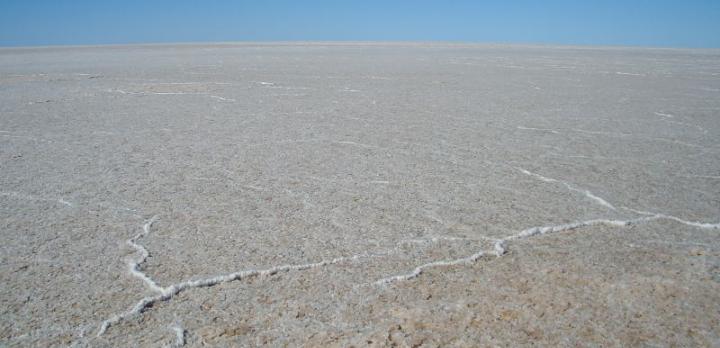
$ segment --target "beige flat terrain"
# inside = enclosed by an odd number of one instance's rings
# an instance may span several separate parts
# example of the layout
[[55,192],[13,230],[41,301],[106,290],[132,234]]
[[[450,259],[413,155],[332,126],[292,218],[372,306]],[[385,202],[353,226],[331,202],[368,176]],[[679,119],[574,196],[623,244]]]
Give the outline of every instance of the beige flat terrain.
[[292,346],[505,347],[532,346],[720,346],[720,51],[431,44],[307,44],[230,44],[0,49],[0,302],[0,346],[136,347],[141,346]]

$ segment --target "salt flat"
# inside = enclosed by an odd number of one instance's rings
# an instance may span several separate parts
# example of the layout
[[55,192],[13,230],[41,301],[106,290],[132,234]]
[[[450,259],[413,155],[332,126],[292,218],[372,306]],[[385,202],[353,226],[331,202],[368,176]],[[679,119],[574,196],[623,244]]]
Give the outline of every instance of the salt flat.
[[695,50],[435,44],[281,43],[33,48],[0,49],[0,346],[443,346],[720,346],[720,50]]

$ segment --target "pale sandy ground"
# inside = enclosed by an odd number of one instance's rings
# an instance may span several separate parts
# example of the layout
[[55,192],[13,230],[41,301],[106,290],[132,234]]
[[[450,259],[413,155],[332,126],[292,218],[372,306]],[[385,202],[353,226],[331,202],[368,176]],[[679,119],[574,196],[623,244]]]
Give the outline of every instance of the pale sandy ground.
[[317,44],[229,45],[0,49],[0,346],[393,346],[404,347],[501,346],[720,346],[720,51],[422,44]]

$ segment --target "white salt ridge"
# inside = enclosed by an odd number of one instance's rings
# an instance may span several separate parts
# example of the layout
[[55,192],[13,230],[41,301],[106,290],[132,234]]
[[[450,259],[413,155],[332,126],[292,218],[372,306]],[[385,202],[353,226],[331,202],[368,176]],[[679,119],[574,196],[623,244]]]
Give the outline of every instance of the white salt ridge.
[[236,99],[230,98],[226,98],[219,96],[211,95],[210,98],[211,98],[222,101],[232,102],[236,102]]
[[643,74],[636,73],[620,72],[616,72],[617,75],[621,75],[634,76],[646,76]]
[[128,246],[129,245],[140,253],[141,257],[138,261],[129,261],[128,266],[130,274],[137,278],[141,279],[147,286],[149,288],[155,292],[161,293],[165,290],[160,286],[146,274],[140,270],[140,266],[146,261],[149,256],[149,253],[147,249],[141,245],[137,244],[137,240],[142,238],[149,234],[150,228],[154,222],[156,222],[158,218],[157,216],[153,216],[143,227],[143,231],[127,241]]
[[592,193],[591,191],[577,188],[571,185],[566,182],[551,178],[540,175],[519,167],[515,167],[520,171],[525,174],[533,177],[544,182],[553,183],[559,183],[565,186],[569,190],[581,193],[587,197],[591,199],[597,203],[607,208],[613,210],[617,210],[614,206],[600,197]]
[[175,342],[169,347],[171,347],[175,348],[184,346],[186,342],[186,330],[178,325],[176,325],[171,327],[176,336]]
[[376,285],[387,285],[399,281],[407,281],[416,278],[422,274],[427,268],[440,267],[461,265],[465,265],[474,263],[485,254],[485,251],[480,251],[464,258],[452,260],[445,260],[428,263],[419,266],[412,270],[410,273],[398,275],[381,279],[375,282]]
[[474,263],[481,257],[486,254],[493,253],[499,258],[507,252],[506,247],[509,241],[526,239],[545,234],[563,232],[592,226],[603,225],[614,227],[626,227],[632,225],[645,223],[651,221],[665,219],[675,221],[690,226],[703,229],[720,229],[720,223],[709,223],[689,221],[673,216],[662,214],[658,214],[647,212],[635,211],[647,216],[634,219],[626,220],[600,219],[595,219],[551,226],[541,226],[528,228],[515,235],[509,236],[495,241],[493,248],[493,252],[489,251],[479,251],[467,257],[451,260],[445,260],[428,263],[418,266],[409,273],[389,277],[381,279],[375,282],[376,285],[384,286],[395,282],[411,280],[420,276],[426,268],[463,265],[468,265]]
[[143,298],[127,311],[113,316],[100,324],[97,336],[103,335],[109,327],[129,317],[141,314],[147,308],[160,301],[166,301],[181,292],[191,288],[210,287],[219,284],[255,277],[271,276],[282,272],[299,271],[323,267],[344,262],[348,262],[373,256],[369,254],[358,255],[347,257],[339,257],[314,263],[281,265],[261,270],[250,269],[210,278],[180,282],[166,287],[161,287],[147,275],[139,270],[139,265],[147,259],[149,252],[142,246],[136,243],[138,239],[148,234],[151,226],[158,218],[154,217],[143,226],[143,231],[128,241],[131,246],[140,252],[142,257],[139,262],[130,262],[129,266],[131,275],[144,281],[148,287],[158,294]]
[[553,129],[540,128],[528,127],[521,126],[517,126],[516,128],[522,130],[531,130],[536,131],[549,132],[555,134],[559,134],[559,132]]
[[477,239],[461,237],[441,236],[433,236],[429,237],[421,238],[405,239],[400,241],[399,244],[433,244],[445,241],[453,242],[458,241],[476,241],[481,239],[486,240],[482,236]]
[[[673,216],[664,214],[641,211],[624,207],[623,208],[644,216],[639,218],[627,220],[601,219],[595,219],[564,224],[559,225],[531,227],[523,230],[516,234],[500,239],[494,241],[493,251],[479,251],[467,257],[451,260],[445,260],[428,263],[418,266],[409,273],[389,277],[378,280],[374,284],[384,286],[399,281],[406,281],[416,278],[422,274],[425,269],[435,267],[466,265],[474,263],[482,256],[487,253],[493,253],[499,258],[507,252],[506,247],[509,241],[531,238],[540,235],[568,231],[591,226],[602,225],[613,227],[623,227],[663,219],[670,220],[693,227],[704,229],[720,229],[720,223],[710,223],[691,221],[686,220]],[[534,173],[521,168],[516,168],[524,173],[545,182],[555,183],[560,181]],[[598,199],[612,207],[612,206],[600,197],[594,196]]]
[[690,226],[705,229],[720,229],[720,223],[706,223],[686,220],[673,216],[660,213],[649,212],[645,211],[638,210],[626,207],[622,207],[625,209],[642,215],[658,218],[656,219],[666,219]]
[[674,118],[674,115],[666,113],[658,112],[654,112],[655,115],[664,117],[669,118]]
[[568,188],[582,193],[589,198],[594,200],[598,203],[610,209],[615,210],[616,210],[616,208],[602,198],[595,195],[591,192],[588,190],[584,190],[576,189],[571,187],[567,184],[564,183]]

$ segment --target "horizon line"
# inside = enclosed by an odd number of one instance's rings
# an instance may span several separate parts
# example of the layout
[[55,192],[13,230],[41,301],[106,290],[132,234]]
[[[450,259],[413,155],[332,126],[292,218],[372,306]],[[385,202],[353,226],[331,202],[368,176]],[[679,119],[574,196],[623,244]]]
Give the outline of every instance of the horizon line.
[[202,45],[259,45],[274,46],[325,45],[332,46],[355,45],[361,46],[398,45],[418,46],[427,45],[472,46],[544,47],[586,49],[629,49],[684,50],[720,50],[720,46],[716,47],[704,46],[663,46],[641,45],[605,44],[594,45],[546,42],[520,42],[444,40],[317,40],[234,40],[232,41],[169,41],[147,42],[102,43],[90,44],[75,44],[67,43],[40,45],[0,45],[0,50],[17,49],[41,49],[64,48],[100,48],[150,46],[166,46],[179,45],[183,46]]

